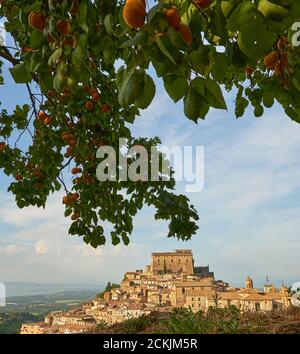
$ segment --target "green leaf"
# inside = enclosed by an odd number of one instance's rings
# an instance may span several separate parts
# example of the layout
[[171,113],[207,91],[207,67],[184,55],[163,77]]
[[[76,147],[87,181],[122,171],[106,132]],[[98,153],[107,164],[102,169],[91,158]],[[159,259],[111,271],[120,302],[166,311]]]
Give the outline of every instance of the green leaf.
[[177,102],[185,96],[187,92],[188,86],[187,80],[186,79],[181,77],[177,77],[175,80],[170,83],[170,84],[165,81],[164,80],[164,85],[167,92],[174,102]]
[[75,67],[80,68],[81,68],[82,65],[84,60],[83,56],[83,52],[81,48],[82,47],[78,47],[73,51],[72,56],[72,63]]
[[184,100],[184,110],[186,117],[193,121],[197,123],[198,118],[200,118],[200,102],[203,100],[201,96],[197,94],[194,90],[190,89]]
[[113,20],[112,14],[108,14],[105,18],[104,21],[104,25],[106,30],[108,34],[111,34],[113,25],[112,26]]
[[25,63],[21,63],[14,66],[14,67],[9,69],[12,76],[16,83],[27,83],[31,82],[32,78],[31,74],[28,69],[27,65]]
[[42,46],[45,41],[45,38],[42,32],[36,29],[32,31],[30,38],[30,47],[34,50],[38,49]]
[[223,94],[219,85],[214,81],[210,79],[206,79],[208,80],[204,80],[205,90],[205,98],[208,104],[212,107],[219,109],[227,109],[227,106],[223,96]]
[[265,25],[258,20],[257,20],[243,27],[242,31],[239,34],[237,43],[241,51],[249,57],[254,59],[258,59],[266,53],[271,49],[276,39],[276,34],[268,31]]
[[172,63],[176,65],[176,62],[173,57],[170,50],[170,45],[171,45],[170,41],[166,36],[162,35],[156,38],[156,42],[158,46],[162,52]]
[[134,102],[138,97],[141,93],[142,91],[145,78],[145,74],[143,70],[133,70],[135,71],[130,71],[127,75],[123,83],[118,97],[119,99],[119,103],[123,106],[128,106],[134,103]]
[[135,101],[135,105],[140,108],[142,109],[146,109],[151,103],[152,102],[156,92],[156,88],[153,79],[148,75],[146,75],[145,79],[144,86],[141,93],[137,98]]
[[[241,28],[247,24],[252,22],[257,14],[257,9],[254,3],[253,4],[251,0],[245,0],[240,3],[232,13],[229,18],[227,25],[228,30],[233,32],[241,30]],[[255,31],[255,27],[253,27],[254,32]]]

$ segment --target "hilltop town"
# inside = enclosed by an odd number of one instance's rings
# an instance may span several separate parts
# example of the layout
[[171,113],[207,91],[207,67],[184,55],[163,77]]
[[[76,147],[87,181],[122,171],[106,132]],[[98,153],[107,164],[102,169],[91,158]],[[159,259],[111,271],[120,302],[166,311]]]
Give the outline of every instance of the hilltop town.
[[209,307],[216,306],[223,308],[235,306],[242,312],[263,312],[286,309],[290,307],[289,289],[283,285],[280,290],[267,281],[263,290],[255,289],[251,278],[247,276],[244,288],[236,288],[221,280],[216,280],[213,272],[209,271],[209,266],[195,266],[192,250],[177,250],[173,252],[153,253],[151,257],[151,264],[146,266],[144,270],[138,270],[131,272],[126,272],[120,286],[114,287],[103,293],[103,297],[98,297],[93,300],[66,312],[50,312],[42,323],[23,323],[20,334],[64,334],[93,332],[100,325],[111,325],[144,315],[149,315],[154,312],[170,312],[175,308],[182,307],[189,308],[194,312],[201,310],[205,312]]

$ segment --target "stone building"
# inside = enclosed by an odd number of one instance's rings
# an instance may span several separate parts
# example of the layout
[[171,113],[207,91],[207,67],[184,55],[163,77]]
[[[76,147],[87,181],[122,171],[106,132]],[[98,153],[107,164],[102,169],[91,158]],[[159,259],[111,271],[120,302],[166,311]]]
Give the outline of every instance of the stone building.
[[194,264],[193,255],[191,250],[175,250],[175,252],[152,253],[151,258],[152,256],[152,262],[150,268],[150,272],[153,274],[176,273],[194,274]]

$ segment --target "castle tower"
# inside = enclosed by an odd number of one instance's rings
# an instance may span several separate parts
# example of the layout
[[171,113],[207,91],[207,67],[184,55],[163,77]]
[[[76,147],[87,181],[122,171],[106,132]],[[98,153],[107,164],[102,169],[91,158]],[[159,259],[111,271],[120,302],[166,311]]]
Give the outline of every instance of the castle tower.
[[194,274],[194,264],[192,251],[184,249],[182,250],[176,250],[172,252],[152,253],[152,260],[150,269],[152,274],[181,273],[187,274],[191,275]]
[[253,281],[250,277],[249,275],[248,275],[245,281],[245,289],[253,289]]

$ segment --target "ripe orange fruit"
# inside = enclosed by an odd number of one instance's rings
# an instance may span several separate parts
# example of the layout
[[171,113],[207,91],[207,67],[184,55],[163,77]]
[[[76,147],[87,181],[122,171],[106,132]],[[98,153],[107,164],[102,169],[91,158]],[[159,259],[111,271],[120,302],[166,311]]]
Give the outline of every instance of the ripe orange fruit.
[[61,36],[65,36],[69,34],[71,30],[71,26],[70,22],[62,20],[58,20],[56,24],[56,28],[58,32],[59,32]]
[[249,76],[251,76],[253,74],[254,70],[252,67],[248,66],[245,68],[245,74]]
[[41,110],[38,114],[37,120],[38,119],[40,121],[44,121],[47,117],[46,113],[42,111]]
[[98,92],[94,92],[96,93],[93,93],[92,98],[93,101],[95,102],[99,101],[101,97],[99,93]]
[[171,26],[175,29],[177,29],[179,27],[181,20],[181,18],[179,10],[174,6],[170,7],[172,8],[166,10],[164,14],[170,26]]
[[82,169],[80,168],[73,168],[71,172],[72,172],[73,175],[75,175],[79,173],[82,173]]
[[46,126],[50,126],[52,123],[52,118],[48,116],[48,117],[45,118],[44,122]]
[[21,181],[23,177],[21,176],[23,175],[18,174],[18,176],[17,174],[15,178],[16,180],[17,181]]
[[71,47],[73,49],[77,48],[76,47],[76,43],[77,45],[75,37],[72,37],[72,38],[64,40],[63,43],[64,46],[68,46],[67,45]]
[[127,0],[123,10],[123,16],[124,20],[129,27],[137,29],[143,26],[145,21],[146,11],[143,0]]
[[0,152],[4,151],[6,147],[7,146],[5,142],[1,142],[0,145]]
[[77,192],[73,194],[73,198],[77,200],[78,200],[80,196],[78,192]]
[[101,111],[104,113],[108,113],[110,110],[110,108],[108,104],[103,104],[101,108]]
[[73,0],[72,5],[70,10],[70,14],[72,15],[76,15],[79,11],[79,0]]
[[45,28],[46,24],[46,18],[43,14],[36,12],[30,12],[29,16],[28,17],[28,22],[31,27],[35,29],[42,30]]
[[93,111],[94,107],[94,106],[93,102],[89,101],[87,103],[86,101],[85,108],[89,111]]
[[273,51],[264,57],[264,65],[269,69],[274,70],[277,63],[278,63],[279,59],[279,54],[277,52]]
[[88,89],[90,88],[87,88],[88,91],[86,92],[88,92],[92,95],[99,92],[98,91],[96,88],[92,87],[93,88]]
[[143,6],[143,7],[146,11],[146,0],[126,0],[126,4],[130,3],[131,2],[136,2],[136,1],[140,2]]
[[195,0],[194,3],[200,10],[204,10],[208,8],[211,5],[212,1],[213,0]]
[[188,26],[184,24],[180,24],[178,28],[178,32],[182,35],[184,42],[188,45],[190,45],[193,41],[193,36],[191,31],[189,27],[190,26]]

